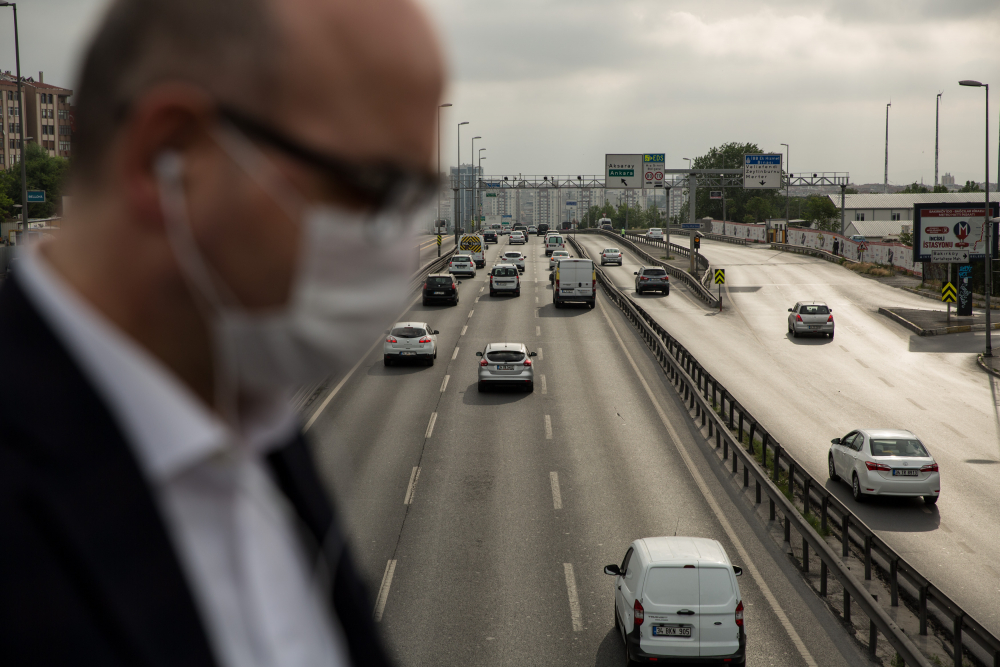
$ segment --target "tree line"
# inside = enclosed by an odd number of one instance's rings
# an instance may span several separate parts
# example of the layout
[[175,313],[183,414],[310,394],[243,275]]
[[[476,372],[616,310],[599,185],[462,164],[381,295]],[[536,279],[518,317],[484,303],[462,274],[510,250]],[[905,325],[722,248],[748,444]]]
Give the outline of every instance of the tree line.
[[[27,142],[25,152],[27,190],[44,190],[46,194],[46,202],[30,204],[29,218],[46,218],[54,215],[61,201],[70,162],[65,158],[50,156],[46,150],[34,142]],[[15,205],[22,205],[21,169],[20,162],[6,169],[0,168],[0,216],[4,219],[19,218],[21,209]]]

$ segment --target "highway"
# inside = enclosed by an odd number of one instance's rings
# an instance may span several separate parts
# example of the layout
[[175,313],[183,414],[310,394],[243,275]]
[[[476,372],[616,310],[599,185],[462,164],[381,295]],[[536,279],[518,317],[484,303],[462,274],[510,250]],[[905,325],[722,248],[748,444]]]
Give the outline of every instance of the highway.
[[[682,534],[718,538],[735,563],[754,568],[739,580],[746,609],[749,665],[856,665],[866,660],[742,500],[715,457],[696,442],[702,437],[646,347],[612,304],[599,294],[597,308],[553,309],[545,256],[537,236],[523,249],[528,258],[521,296],[488,297],[485,272],[461,282],[459,307],[421,306],[417,294],[402,319],[426,321],[441,332],[435,366],[384,367],[380,339],[350,373],[332,380],[304,417],[322,474],[334,492],[352,539],[355,555],[373,594],[379,593],[374,612],[400,665],[624,665],[624,647],[613,626],[612,578],[603,574],[603,565],[620,562],[631,540],[643,536]],[[477,350],[498,341],[522,342],[537,352],[535,393],[477,392]],[[506,245],[490,247],[487,267]]]
[[[879,306],[935,308],[934,302],[870,280],[824,260],[770,249],[702,240],[702,251],[714,267],[727,270],[721,314],[676,285],[669,296],[632,295],[715,376],[814,477],[822,481],[884,540],[994,633],[1000,632],[1000,568],[993,556],[1000,548],[995,516],[1000,496],[1000,440],[998,434],[1000,383],[977,368],[974,353],[983,349],[985,332],[922,338],[876,313]],[[920,500],[882,498],[856,504],[846,484],[828,481],[827,460],[830,439],[862,427],[906,428],[919,436],[941,465],[942,491],[937,506],[927,506]],[[797,300],[825,300],[832,308],[837,327],[835,338],[792,338],[787,332],[787,311]],[[632,289],[638,260],[626,251],[624,267],[605,267],[617,286]],[[579,238],[593,258],[613,240],[580,234]]]
[[[436,236],[430,235],[419,235],[415,243],[414,254],[415,258],[419,257],[419,264],[417,264],[415,259],[414,270],[427,264],[437,258],[438,254],[436,240]],[[444,234],[442,238],[441,250],[442,254],[446,253],[455,247],[454,234]]]

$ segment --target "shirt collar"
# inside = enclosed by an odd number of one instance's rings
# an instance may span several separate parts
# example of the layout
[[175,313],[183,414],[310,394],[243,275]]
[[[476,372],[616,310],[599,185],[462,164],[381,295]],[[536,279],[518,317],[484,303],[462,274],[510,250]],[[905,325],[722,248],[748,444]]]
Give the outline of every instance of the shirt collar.
[[75,359],[116,418],[146,474],[154,481],[163,481],[204,460],[227,449],[240,446],[261,454],[284,443],[296,432],[297,419],[284,396],[259,399],[242,414],[238,434],[214,413],[161,362],[84,300],[43,258],[37,247],[30,247],[19,258],[16,270],[26,295]]

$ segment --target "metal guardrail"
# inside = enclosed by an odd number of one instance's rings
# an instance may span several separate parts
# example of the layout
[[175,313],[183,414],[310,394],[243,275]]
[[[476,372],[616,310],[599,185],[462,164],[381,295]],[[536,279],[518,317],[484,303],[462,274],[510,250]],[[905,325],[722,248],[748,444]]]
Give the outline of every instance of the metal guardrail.
[[[625,245],[645,262],[664,268],[668,274],[689,286],[694,292],[698,296],[710,306],[718,307],[719,303],[718,298],[702,285],[697,278],[685,271],[671,265],[651,255],[642,249],[634,242],[626,237],[603,230],[591,230],[580,230],[580,233],[599,234],[616,240],[616,245]],[[673,251],[679,247],[671,244]],[[566,237],[573,239],[570,235]]]
[[[875,655],[879,633],[883,634],[907,665],[930,666],[928,661],[860,583],[807,520],[815,506],[819,508],[821,530],[840,529],[842,559],[848,557],[853,543],[860,551],[865,567],[865,580],[871,580],[873,570],[878,569],[890,588],[890,606],[898,606],[901,598],[919,619],[919,635],[927,635],[931,622],[951,643],[954,666],[962,667],[967,656],[980,664],[1000,667],[1000,640],[891,548],[783,449],[748,411],[677,340],[598,269],[598,279],[607,294],[637,328],[689,407],[694,408],[702,426],[708,425],[710,438],[714,435],[716,449],[723,448],[723,461],[731,459],[733,475],[742,463],[744,488],[755,478],[755,502],[760,504],[763,490],[768,496],[770,518],[774,520],[779,512],[784,518],[784,540],[790,544],[792,526],[802,539],[801,570],[809,572],[811,549],[820,560],[820,596],[826,596],[828,576],[832,573],[844,588],[844,619],[849,622],[852,598],[870,620],[869,655]],[[801,512],[778,486],[783,474],[789,495],[794,497],[797,478],[803,507]],[[757,434],[760,438],[761,464],[756,461]],[[586,255],[585,249],[572,241],[581,255]],[[773,454],[768,472],[768,448]],[[966,635],[972,639],[974,647],[965,642]],[[831,515],[840,521],[833,523]]]
[[444,252],[441,257],[436,258],[426,264],[415,272],[411,277],[408,287],[408,292],[412,292],[418,288],[423,282],[427,275],[437,272],[447,266],[451,256],[455,253],[457,248],[453,248]]
[[771,242],[769,245],[773,249],[818,257],[834,263],[838,263],[846,259],[823,250],[801,246]]
[[[740,245],[749,245],[751,241],[747,239],[708,232],[700,232],[704,238],[717,241]],[[670,229],[670,233],[676,235],[683,235],[687,236],[690,234],[689,230],[671,227]]]
[[[646,238],[645,235],[627,232],[624,236],[635,243],[643,243],[666,250],[668,246],[666,242]],[[686,258],[690,257],[690,249],[676,244],[670,243],[670,251]],[[700,253],[696,253],[696,259],[699,270],[707,270],[709,263],[707,259]]]

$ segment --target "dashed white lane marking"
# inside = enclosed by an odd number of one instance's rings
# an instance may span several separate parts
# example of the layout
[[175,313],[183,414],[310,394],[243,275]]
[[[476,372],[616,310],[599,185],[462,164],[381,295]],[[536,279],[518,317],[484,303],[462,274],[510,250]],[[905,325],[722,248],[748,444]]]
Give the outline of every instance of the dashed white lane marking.
[[540,336],[541,332],[540,331],[540,326],[536,326],[536,336]]
[[569,601],[573,631],[576,632],[583,630],[582,614],[578,597],[573,566],[571,563],[564,563],[564,569]]
[[559,481],[557,472],[550,472],[550,481],[553,499],[554,510],[562,509],[562,502]]
[[544,356],[543,353],[543,349],[544,348],[540,347],[537,350],[537,357],[539,361],[543,360]]
[[461,331],[460,336],[464,336],[467,330],[468,326],[467,324],[465,327],[464,325]]
[[440,388],[440,393],[444,393],[447,387],[450,377],[450,375],[445,375]]
[[474,312],[474,310],[470,310],[468,317],[469,318],[471,318],[473,316]]
[[538,318],[539,316],[539,309],[537,308],[535,308],[535,310],[534,314],[535,318]]
[[916,407],[921,410],[926,410],[925,408],[910,398],[905,399]]
[[540,375],[541,389],[543,395],[547,394],[547,390],[546,377],[545,375]]
[[481,286],[480,292],[481,294],[484,290],[485,288],[485,284],[482,288]]
[[715,498],[712,494],[678,434],[669,420],[628,350],[601,301],[597,301],[602,312],[632,368],[646,392],[671,440],[684,461],[691,477],[697,485],[703,496],[740,556],[750,574],[757,582],[759,588],[805,662],[811,667],[818,667],[816,662],[788,618],[739,539]]
[[545,429],[546,439],[552,440],[552,430],[551,419],[550,415],[545,415],[544,421],[545,423]]
[[425,438],[430,438],[433,432],[433,429],[436,422],[437,416],[437,412],[432,412],[425,434]]
[[459,351],[459,347],[457,345],[453,351],[452,360],[455,360]]
[[480,299],[480,298],[481,297],[476,297],[475,301],[473,302],[478,303]]
[[396,565],[396,560],[389,560],[387,564],[379,590],[373,615],[373,620],[377,623],[381,621]]
[[416,466],[412,468],[411,475],[404,500],[404,505],[411,505],[415,496],[415,491],[419,477],[420,471],[420,467]]

